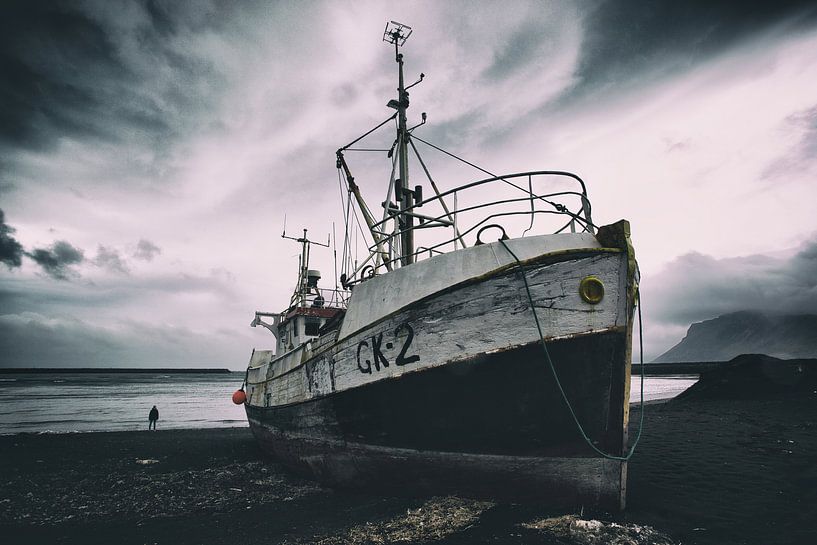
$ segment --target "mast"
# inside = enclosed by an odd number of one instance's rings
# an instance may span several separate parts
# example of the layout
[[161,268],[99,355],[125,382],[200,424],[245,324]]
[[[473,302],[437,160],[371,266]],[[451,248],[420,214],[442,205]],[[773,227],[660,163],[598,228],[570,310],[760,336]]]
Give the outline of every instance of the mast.
[[389,102],[389,106],[396,108],[398,115],[397,142],[399,169],[399,178],[396,190],[396,197],[400,203],[399,227],[402,232],[401,237],[400,259],[403,266],[413,263],[414,259],[414,243],[413,218],[408,210],[413,204],[414,193],[409,189],[408,155],[409,135],[407,128],[406,110],[409,105],[409,96],[404,84],[403,57],[398,48],[405,43],[412,31],[410,27],[393,21],[388,24],[384,33],[384,41],[395,44],[395,58],[398,65],[399,78],[398,83],[398,100]]
[[293,307],[300,305],[305,304],[311,288],[309,280],[310,271],[309,266],[310,248],[311,244],[316,244],[323,247],[329,247],[329,239],[326,244],[307,239],[307,229],[303,228],[303,237],[295,237],[287,236],[285,229],[282,235],[283,238],[295,241],[301,244],[301,252],[299,256],[299,268],[298,281],[294,292],[291,298],[290,306]]

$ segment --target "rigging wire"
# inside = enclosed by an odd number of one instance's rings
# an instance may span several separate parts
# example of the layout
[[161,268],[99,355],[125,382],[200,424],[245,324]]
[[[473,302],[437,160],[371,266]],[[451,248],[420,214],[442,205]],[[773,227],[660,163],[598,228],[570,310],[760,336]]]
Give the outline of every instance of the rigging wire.
[[455,224],[454,218],[449,210],[447,205],[429,171],[419,152],[411,139],[409,139],[409,143],[414,152],[416,157],[432,187],[447,217],[452,224],[456,236],[464,248],[467,246]]
[[[349,222],[351,203],[351,196],[347,194],[345,205],[344,226],[344,239],[342,265],[342,273],[346,274],[349,270],[349,263],[351,259],[351,250],[350,245]],[[340,168],[338,168],[339,187],[340,187],[342,202],[343,204],[343,176]]]
[[500,179],[504,182],[513,187],[522,191],[526,191],[523,188],[479,166],[453,154],[416,136],[412,135],[412,139],[416,139],[433,148],[449,156],[474,168],[492,177]]
[[[591,224],[588,220],[581,218],[572,212],[563,205],[549,200],[544,196],[534,195],[532,191],[532,181],[529,175],[528,180],[529,190],[510,181],[503,176],[499,176],[479,166],[416,136],[412,135],[406,139],[413,150],[425,173],[435,190],[449,218],[451,217],[446,205],[442,199],[428,170],[413,141],[414,138],[456,160],[466,164],[530,196],[532,212],[534,199],[548,204],[560,213],[565,213],[578,222],[587,230]],[[338,156],[344,151],[370,151],[377,152],[388,151],[390,157],[394,156],[392,160],[392,170],[384,208],[383,218],[377,223],[382,226],[390,215],[390,198],[395,182],[395,172],[397,161],[397,155],[393,153],[394,146],[389,150],[369,148],[352,148],[353,145],[391,121],[399,126],[396,113],[345,146],[338,149]],[[353,227],[350,231],[349,208],[365,243],[366,237],[356,207],[351,205],[351,195],[347,195],[346,238],[355,232]],[[582,201],[584,207],[586,200],[586,191],[583,181],[573,174],[554,171],[550,174],[565,174],[577,180],[582,185]],[[391,246],[395,234],[399,231],[397,215],[393,216],[395,233],[387,237],[390,245],[389,260],[391,256]],[[377,256],[379,261],[382,252],[379,248],[376,234],[372,233],[373,238],[378,245]],[[527,233],[533,226],[533,216],[530,224],[523,234]],[[460,233],[455,232],[456,237],[465,245]],[[348,255],[351,263],[351,240]],[[560,231],[569,226],[570,222],[560,230]],[[339,178],[343,178],[339,169]],[[352,271],[357,266],[351,266]]]
[[397,117],[398,113],[395,113],[387,119],[382,122],[345,146],[341,147],[338,151],[344,151],[348,149],[355,144],[370,134],[374,132],[387,123]]
[[337,258],[337,253],[336,234],[335,223],[333,220],[332,225],[332,235],[333,245],[334,267],[334,272],[335,290],[337,293],[338,287],[338,281]]
[[[492,177],[500,180],[514,188],[526,193],[530,193],[522,187],[513,183],[501,176],[499,176],[483,168],[437,146],[417,137],[412,134],[412,139],[416,139],[433,148],[488,175]],[[543,197],[536,196],[537,199],[549,204],[559,211],[564,211],[565,206],[548,200]]]
[[[359,217],[358,216],[357,210],[355,207],[351,207],[352,213],[364,244],[368,244],[366,241],[366,236],[364,230],[362,229],[362,225]],[[356,244],[355,249],[355,259],[357,259],[358,252],[357,251],[357,238],[354,244]]]

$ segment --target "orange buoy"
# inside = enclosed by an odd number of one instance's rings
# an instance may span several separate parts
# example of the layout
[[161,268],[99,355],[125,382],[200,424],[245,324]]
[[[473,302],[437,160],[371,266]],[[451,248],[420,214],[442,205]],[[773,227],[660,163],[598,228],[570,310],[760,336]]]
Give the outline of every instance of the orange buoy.
[[238,405],[245,404],[247,397],[245,393],[242,389],[238,389],[232,396],[232,400],[234,404]]

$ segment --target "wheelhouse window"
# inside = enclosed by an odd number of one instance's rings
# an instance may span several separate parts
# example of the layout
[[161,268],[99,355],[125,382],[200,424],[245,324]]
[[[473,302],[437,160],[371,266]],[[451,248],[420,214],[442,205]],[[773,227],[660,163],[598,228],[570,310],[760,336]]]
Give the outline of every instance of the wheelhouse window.
[[320,327],[320,319],[312,317],[307,317],[305,321],[304,328],[305,326],[304,333],[307,336],[318,336]]

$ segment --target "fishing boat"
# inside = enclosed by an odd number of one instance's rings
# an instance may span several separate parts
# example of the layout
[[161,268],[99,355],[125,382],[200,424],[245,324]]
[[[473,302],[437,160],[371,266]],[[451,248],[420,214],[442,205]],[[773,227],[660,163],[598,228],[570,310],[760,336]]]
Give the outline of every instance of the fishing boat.
[[[317,243],[306,236],[292,238],[302,246],[297,282],[289,304],[283,312],[257,312],[251,325],[267,327],[275,337],[275,349],[253,350],[242,387],[233,400],[244,404],[251,429],[263,449],[287,466],[332,486],[377,487],[511,497],[533,497],[552,505],[620,510],[625,506],[628,447],[629,391],[633,316],[637,295],[637,268],[627,221],[596,227],[584,182],[572,172],[545,170],[496,175],[479,167],[481,178],[441,190],[420,153],[417,143],[463,164],[473,165],[417,135],[428,118],[408,127],[409,89],[423,80],[405,86],[402,48],[411,31],[407,25],[389,22],[383,40],[393,46],[398,75],[397,97],[386,105],[394,111],[387,120],[337,151],[335,159],[342,187],[345,233],[339,277],[334,288],[319,287],[320,272],[310,268],[310,248]],[[391,146],[381,149],[391,168],[380,218],[368,207],[346,157],[355,151],[373,151],[355,146],[392,122],[397,131]],[[355,218],[367,236],[364,256],[354,255]],[[422,185],[409,186],[409,163],[421,173]],[[555,228],[541,234],[555,220]]]

